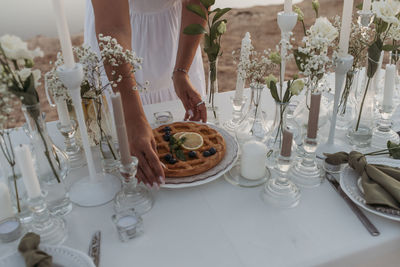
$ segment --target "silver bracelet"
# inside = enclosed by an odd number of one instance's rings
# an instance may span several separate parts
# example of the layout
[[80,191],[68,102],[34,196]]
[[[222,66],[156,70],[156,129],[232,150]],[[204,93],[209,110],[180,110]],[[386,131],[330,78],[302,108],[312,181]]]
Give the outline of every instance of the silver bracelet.
[[182,68],[178,68],[174,69],[174,70],[172,74],[171,78],[173,78],[173,74],[176,72],[182,72],[186,74],[187,75],[188,75],[188,71],[186,69]]

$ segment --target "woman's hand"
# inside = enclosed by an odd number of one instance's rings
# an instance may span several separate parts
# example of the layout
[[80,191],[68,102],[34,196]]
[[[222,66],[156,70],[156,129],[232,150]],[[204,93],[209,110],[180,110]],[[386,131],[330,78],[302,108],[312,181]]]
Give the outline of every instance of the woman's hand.
[[128,135],[130,142],[130,149],[132,154],[138,158],[139,162],[137,173],[137,179],[150,187],[154,186],[158,188],[160,184],[165,184],[165,176],[162,168],[161,163],[157,155],[156,144],[152,131],[151,127],[145,119],[135,118],[135,119],[127,123],[127,129]]
[[184,120],[188,120],[197,121],[207,122],[207,113],[205,105],[200,95],[196,90],[192,84],[187,74],[183,72],[177,71],[173,73],[173,80],[176,93],[182,102],[184,106],[186,111],[185,115]]

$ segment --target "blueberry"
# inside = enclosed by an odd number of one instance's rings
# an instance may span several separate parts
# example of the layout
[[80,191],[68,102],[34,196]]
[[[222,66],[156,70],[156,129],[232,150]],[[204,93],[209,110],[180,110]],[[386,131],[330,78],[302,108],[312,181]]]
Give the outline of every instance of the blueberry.
[[190,151],[188,154],[190,158],[196,158],[197,157],[197,153],[194,151]]
[[171,136],[168,134],[169,135],[165,134],[163,137],[164,141],[168,141],[166,142],[170,141]]
[[212,155],[216,154],[216,149],[213,147],[212,146],[209,150],[209,153]]
[[174,164],[178,161],[174,158],[171,158],[168,162],[170,164]]
[[164,156],[164,160],[168,162],[174,157],[170,154],[168,154]]
[[208,157],[211,156],[210,152],[208,151],[204,151],[203,154],[204,157]]
[[162,130],[165,132],[171,132],[171,128],[168,126],[164,127]]

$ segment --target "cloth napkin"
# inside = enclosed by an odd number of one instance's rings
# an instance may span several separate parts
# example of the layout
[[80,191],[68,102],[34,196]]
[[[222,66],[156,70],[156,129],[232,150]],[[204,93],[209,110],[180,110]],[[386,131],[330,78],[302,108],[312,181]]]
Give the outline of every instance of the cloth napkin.
[[374,164],[368,164],[365,157],[361,152],[353,151],[349,154],[345,152],[340,152],[332,154],[326,154],[327,158],[325,160],[328,164],[337,165],[347,163],[360,175],[364,192],[364,196],[367,204],[377,207],[387,207],[400,210],[400,169],[393,167]]
[[19,244],[18,249],[22,255],[25,261],[27,267],[52,267],[52,257],[43,251],[39,250],[38,248],[40,241],[40,236],[34,233],[29,232],[22,238]]

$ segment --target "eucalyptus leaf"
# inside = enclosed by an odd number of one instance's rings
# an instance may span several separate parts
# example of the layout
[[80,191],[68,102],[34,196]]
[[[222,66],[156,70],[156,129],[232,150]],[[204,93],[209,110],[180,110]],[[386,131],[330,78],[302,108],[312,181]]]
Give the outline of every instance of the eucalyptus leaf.
[[207,33],[207,32],[202,25],[198,24],[191,24],[184,28],[183,33],[186,34],[191,35],[195,35]]
[[200,0],[201,4],[207,9],[211,6],[215,4],[215,0]]
[[203,9],[200,5],[192,4],[188,4],[186,7],[188,10],[196,14],[206,20],[207,18],[205,13]]
[[285,103],[289,101],[290,93],[290,82],[289,80],[287,88],[282,101],[283,102]]
[[279,95],[278,95],[276,83],[273,81],[271,81],[270,84],[270,91],[271,95],[275,101],[280,102]]
[[222,8],[224,9],[219,9],[214,16],[212,22],[213,24],[220,18],[225,14],[231,10],[231,8]]
[[382,43],[379,38],[378,40],[373,43],[368,49],[368,59],[367,76],[370,78],[372,78],[376,72],[378,67],[378,64],[382,50]]

